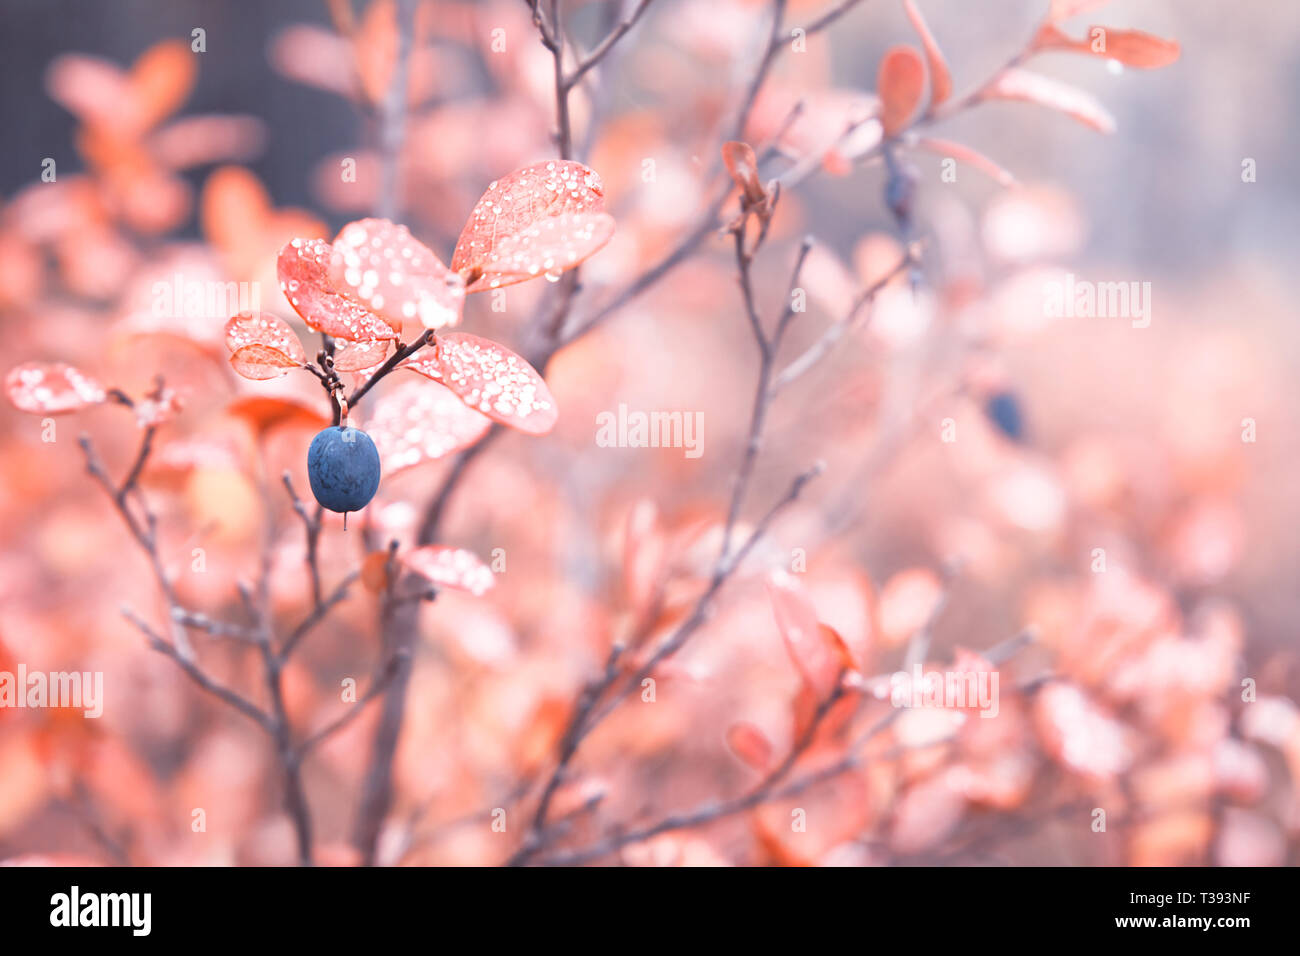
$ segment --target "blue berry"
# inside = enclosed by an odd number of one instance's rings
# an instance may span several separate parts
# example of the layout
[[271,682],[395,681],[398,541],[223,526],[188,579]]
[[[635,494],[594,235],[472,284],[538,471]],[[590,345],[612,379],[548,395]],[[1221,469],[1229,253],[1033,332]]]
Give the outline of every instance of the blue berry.
[[318,502],[326,509],[344,514],[362,509],[372,500],[380,482],[380,459],[372,439],[358,428],[334,426],[324,429],[314,437],[308,452],[308,474],[312,491]]
[[1009,438],[1014,441],[1020,441],[1024,434],[1024,419],[1020,404],[1015,394],[1009,391],[1002,391],[989,396],[986,405],[986,412],[995,425]]

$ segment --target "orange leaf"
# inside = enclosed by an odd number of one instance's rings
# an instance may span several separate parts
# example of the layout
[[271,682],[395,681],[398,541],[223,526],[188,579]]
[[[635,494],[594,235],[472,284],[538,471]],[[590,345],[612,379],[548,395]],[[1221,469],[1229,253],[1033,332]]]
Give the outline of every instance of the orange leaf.
[[753,724],[745,722],[737,722],[727,729],[726,736],[727,744],[736,756],[753,769],[763,773],[770,766],[773,752],[773,746],[765,734]]
[[1034,103],[1059,111],[1100,132],[1111,133],[1115,128],[1114,120],[1109,113],[1091,94],[1048,77],[1022,69],[1008,69],[998,76],[981,94],[981,98],[1012,100]]
[[251,380],[267,380],[277,378],[284,374],[290,369],[300,367],[301,363],[295,361],[288,355],[278,349],[268,345],[254,343],[240,348],[231,355],[230,362],[238,374]]
[[337,351],[334,357],[334,366],[336,370],[344,372],[362,371],[374,368],[382,364],[385,359],[390,344],[388,340],[373,340],[360,342],[347,343],[344,348]]
[[877,83],[877,91],[882,103],[881,121],[886,138],[895,135],[905,127],[916,110],[921,98],[925,81],[925,68],[921,55],[911,46],[896,46],[888,50],[880,64]]
[[776,571],[768,576],[767,588],[775,619],[791,658],[807,685],[822,699],[829,695],[838,683],[842,664],[841,655],[828,640],[819,623],[811,600],[797,578],[783,571]]
[[189,95],[193,87],[197,73],[195,55],[184,41],[175,39],[163,41],[151,47],[140,56],[130,71],[129,82],[142,127],[147,129],[177,110]]
[[305,349],[298,336],[288,324],[273,314],[265,312],[242,312],[228,320],[224,329],[227,348],[233,353],[248,345],[256,344],[268,346],[282,353],[299,365],[306,362]]
[[951,74],[946,61],[921,13],[912,0],[904,0],[904,10],[921,39],[929,69],[931,89],[930,106],[934,107],[944,102],[950,97],[952,90]]
[[1144,69],[1155,69],[1169,65],[1177,60],[1181,52],[1180,45],[1175,41],[1167,40],[1138,30],[1119,30],[1098,26],[1090,27],[1085,38],[1076,40],[1051,24],[1045,24],[1034,39],[1033,48],[1040,51],[1061,50],[1089,55],[1120,62],[1128,66]]

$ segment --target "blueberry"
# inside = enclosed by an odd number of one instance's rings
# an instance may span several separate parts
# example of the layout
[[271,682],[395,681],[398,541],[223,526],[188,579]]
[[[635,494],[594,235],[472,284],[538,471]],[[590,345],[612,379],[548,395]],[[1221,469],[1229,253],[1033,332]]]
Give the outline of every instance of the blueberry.
[[1024,434],[1024,419],[1020,403],[1015,394],[1009,391],[1003,391],[992,394],[987,400],[986,412],[995,425],[1009,438],[1014,441],[1020,441]]
[[380,459],[372,439],[364,432],[354,427],[335,426],[324,429],[314,437],[308,452],[308,473],[312,490],[318,502],[326,509],[344,514],[362,509],[372,500],[380,482]]

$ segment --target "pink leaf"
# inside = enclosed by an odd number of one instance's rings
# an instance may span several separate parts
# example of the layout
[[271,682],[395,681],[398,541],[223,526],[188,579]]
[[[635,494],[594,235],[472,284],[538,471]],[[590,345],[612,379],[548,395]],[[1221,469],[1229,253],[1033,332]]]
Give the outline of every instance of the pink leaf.
[[448,270],[432,251],[413,237],[405,226],[383,219],[372,218],[353,222],[343,227],[334,243],[330,277],[336,289],[361,302],[395,328],[401,328],[404,322],[418,320],[426,328],[436,329],[459,324],[465,296],[465,283],[459,275]]
[[376,402],[366,427],[380,454],[383,473],[389,475],[425,462],[438,459],[472,445],[480,439],[491,426],[491,420],[468,407],[446,387],[431,382],[408,380],[386,391]]
[[1008,69],[1001,74],[980,94],[983,99],[1000,99],[1030,102],[1057,110],[1102,133],[1114,133],[1115,123],[1108,111],[1091,95],[1079,89],[1039,74],[1020,69]]
[[256,344],[268,346],[281,352],[299,364],[306,363],[305,349],[298,335],[285,321],[270,313],[264,312],[243,312],[228,320],[224,329],[227,348],[233,353],[247,345]]
[[1048,753],[1062,765],[1097,782],[1109,782],[1131,765],[1133,754],[1127,727],[1095,703],[1076,685],[1065,683],[1053,683],[1041,690],[1035,701],[1035,716],[1040,736]]
[[436,585],[467,591],[476,596],[481,596],[494,586],[494,574],[476,555],[466,550],[445,546],[425,546],[401,555],[402,562],[411,570],[425,577]]
[[776,571],[768,576],[767,588],[776,621],[790,657],[806,683],[821,700],[829,695],[838,683],[843,662],[841,656],[823,632],[810,598],[796,577],[783,571]]
[[239,375],[252,380],[268,380],[280,377],[291,369],[302,365],[278,349],[267,345],[256,343],[241,347],[230,356],[230,363]]
[[445,384],[472,408],[505,425],[536,435],[547,434],[554,426],[559,416],[556,404],[541,376],[521,357],[495,342],[464,333],[451,333],[438,337],[436,345],[438,365]]
[[71,412],[106,401],[106,390],[99,382],[72,366],[62,363],[28,362],[14,367],[5,378],[5,390],[8,397],[18,410],[35,414],[59,414]]
[[728,728],[726,735],[727,744],[736,756],[753,769],[760,772],[766,771],[771,763],[773,747],[769,739],[759,728],[748,722],[737,722]]
[[541,220],[516,234],[499,240],[492,251],[479,265],[482,274],[470,287],[469,291],[481,291],[486,288],[494,288],[543,275],[551,281],[557,280],[562,273],[576,267],[604,246],[614,233],[614,220],[607,213],[591,214],[566,214]]
[[1044,24],[1035,38],[1033,48],[1038,51],[1061,50],[1117,61],[1131,67],[1146,69],[1157,69],[1171,64],[1178,59],[1181,49],[1178,43],[1136,30],[1118,30],[1106,27],[1091,27],[1084,39],[1075,40],[1053,25]]
[[732,141],[725,143],[722,148],[722,154],[726,168],[736,185],[741,189],[750,204],[763,203],[768,196],[758,176],[758,163],[752,147],[748,143]]
[[452,270],[466,277],[471,292],[530,278],[527,272],[488,276],[490,262],[504,258],[496,251],[501,243],[519,237],[545,220],[565,215],[590,216],[604,213],[603,186],[598,174],[581,163],[555,160],[533,164],[492,183],[473,209],[458,240],[451,263]]
[[937,106],[948,99],[952,90],[951,76],[947,63],[923,17],[913,0],[904,0],[905,12],[921,39],[929,69],[931,89],[930,107]]
[[347,343],[334,354],[334,366],[337,371],[347,372],[369,370],[381,365],[386,358],[389,346],[389,340],[371,340],[367,341]]
[[893,136],[906,127],[920,102],[925,80],[925,68],[921,55],[911,46],[894,46],[887,51],[880,64],[878,72],[877,92],[882,104],[881,120],[885,137]]
[[329,274],[333,253],[331,244],[321,239],[294,239],[282,248],[278,258],[277,271],[282,290],[290,303],[309,327],[329,335],[353,341],[397,338],[399,331],[358,302],[339,293],[330,281]]
[[1001,186],[1011,186],[1015,181],[1013,175],[979,152],[965,145],[946,140],[930,138],[919,138],[916,144],[919,148],[943,157],[955,159],[973,167],[991,178]]
[[1070,18],[1081,13],[1099,8],[1108,4],[1111,0],[1052,0],[1047,16],[1047,20],[1054,23]]
[[435,347],[413,355],[398,363],[397,368],[411,370],[436,381],[442,382],[442,371],[438,364],[437,348]]

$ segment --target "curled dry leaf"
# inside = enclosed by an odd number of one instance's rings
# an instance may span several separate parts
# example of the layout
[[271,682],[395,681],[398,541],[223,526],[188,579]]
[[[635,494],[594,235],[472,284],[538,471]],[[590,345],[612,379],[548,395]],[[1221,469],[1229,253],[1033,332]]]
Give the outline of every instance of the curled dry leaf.
[[267,346],[282,353],[300,365],[306,361],[305,349],[298,335],[285,321],[270,313],[264,312],[242,312],[228,320],[224,329],[226,347],[233,353],[246,346],[255,344]]
[[334,369],[343,372],[352,372],[372,369],[382,364],[387,355],[390,344],[389,340],[375,340],[347,343],[334,354]]
[[5,393],[15,407],[22,411],[34,414],[59,414],[71,412],[93,405],[103,403],[107,397],[105,388],[96,380],[73,366],[61,363],[28,362],[12,368],[5,379]]
[[820,700],[831,694],[838,682],[844,659],[823,631],[810,598],[798,580],[792,575],[782,570],[771,573],[766,583],[776,622],[790,656],[805,682],[815,693]]
[[1093,96],[1075,87],[1027,70],[1012,68],[1004,71],[981,92],[981,98],[1012,100],[1034,103],[1059,111],[1102,133],[1112,133],[1115,129],[1114,118]]
[[436,585],[466,591],[480,597],[494,586],[494,574],[472,551],[446,546],[425,546],[405,553],[399,557],[409,569],[424,576]]
[[351,341],[397,338],[399,331],[357,301],[343,295],[334,288],[329,276],[333,253],[331,245],[324,240],[295,238],[281,249],[277,263],[277,273],[284,295],[309,327],[326,334]]
[[343,227],[333,245],[330,278],[336,289],[361,302],[395,328],[401,328],[404,322],[417,320],[426,328],[436,329],[459,324],[465,296],[465,283],[459,275],[447,269],[431,250],[413,237],[406,227],[387,220],[370,218],[350,223]]
[[759,728],[749,722],[737,722],[729,727],[726,733],[726,740],[729,747],[736,756],[753,769],[760,772],[766,771],[770,766],[774,749],[769,739]]
[[465,333],[451,333],[438,337],[435,347],[438,366],[444,383],[470,407],[503,424],[534,435],[547,434],[559,419],[556,404],[541,376],[521,357],[495,342]]
[[418,380],[408,380],[386,391],[376,402],[366,428],[379,451],[384,474],[391,475],[429,460],[435,460],[475,444],[492,425],[490,419],[468,407],[444,385]]
[[291,369],[301,367],[302,363],[294,361],[289,355],[271,346],[255,343],[240,348],[231,355],[230,362],[235,371],[244,378],[255,380],[270,380],[281,376]]
[[911,46],[896,46],[888,50],[880,63],[877,82],[877,92],[882,104],[881,120],[885,138],[895,135],[905,127],[915,112],[920,102],[925,82],[925,67],[921,55]]
[[[500,245],[521,236],[543,221],[563,216],[594,217],[596,221],[583,218],[563,229],[550,228],[548,242],[553,244],[564,234],[580,227],[605,239],[585,254],[590,255],[612,234],[612,220],[605,224],[603,185],[595,172],[581,163],[556,160],[530,165],[492,183],[473,209],[459,238],[451,262],[451,269],[465,277],[472,292],[524,280],[538,273],[525,270],[492,274],[491,264],[516,257],[521,251],[518,244],[506,256],[497,250]],[[557,269],[571,268],[576,262],[567,265],[556,255]],[[532,244],[537,247],[541,235]],[[552,248],[550,253],[565,251]]]
[[920,11],[912,0],[904,0],[904,8],[907,15],[922,42],[929,70],[931,89],[930,105],[935,108],[950,97],[952,90],[951,74],[947,62]]
[[747,204],[754,205],[764,202],[767,195],[758,176],[758,163],[752,147],[748,143],[731,141],[723,144],[722,154],[726,167],[733,180],[743,193]]
[[1178,59],[1181,49],[1179,43],[1136,30],[1120,30],[1098,26],[1091,26],[1083,39],[1074,39],[1050,23],[1041,27],[1033,43],[1033,49],[1039,51],[1064,50],[1116,61],[1135,68],[1156,69],[1170,65]]

